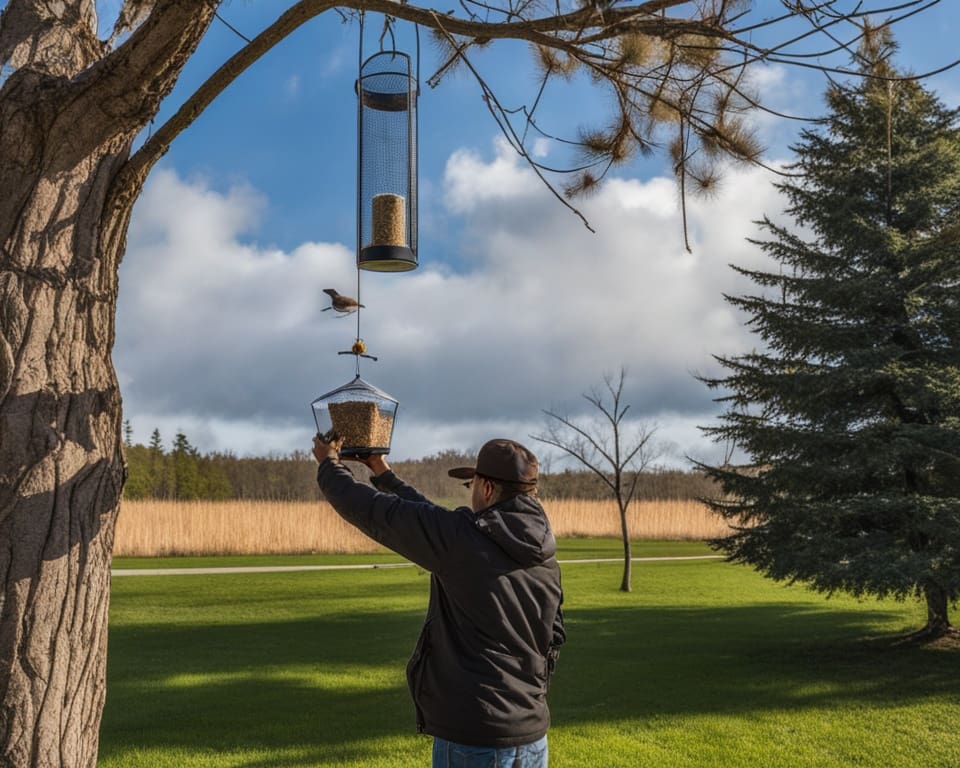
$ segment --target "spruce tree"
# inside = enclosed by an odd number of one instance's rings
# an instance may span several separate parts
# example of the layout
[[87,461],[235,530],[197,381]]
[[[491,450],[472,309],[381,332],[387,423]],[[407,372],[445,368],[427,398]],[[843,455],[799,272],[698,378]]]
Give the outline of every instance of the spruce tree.
[[737,445],[748,458],[749,465],[705,467],[722,485],[726,498],[713,504],[735,526],[731,535],[712,542],[734,562],[748,563],[773,579],[807,583],[821,592],[900,598],[916,595],[927,602],[927,625],[914,635],[918,640],[958,632],[949,623],[948,608],[960,596],[960,136],[957,110],[950,110],[915,81],[899,77],[890,60],[896,49],[888,30],[869,28],[856,60],[863,77],[853,83],[831,85],[827,92],[829,115],[817,128],[804,131],[795,148],[794,177],[779,185],[795,227],[779,226],[766,217],[759,223],[768,239],[753,242],[778,264],[777,270],[737,270],[758,285],[757,295],[726,298],[749,315],[749,325],[763,342],[761,348],[742,356],[716,357],[725,370],[720,378],[702,378],[725,406],[719,423],[704,430],[715,439]]
[[153,498],[167,498],[171,496],[167,467],[168,461],[163,448],[162,438],[158,428],[152,431],[149,447],[149,458],[147,468],[147,477],[146,482],[148,489],[146,496]]
[[170,457],[172,462],[173,496],[179,500],[195,500],[201,498],[202,494],[198,452],[190,443],[184,432],[178,432],[175,437],[173,448]]

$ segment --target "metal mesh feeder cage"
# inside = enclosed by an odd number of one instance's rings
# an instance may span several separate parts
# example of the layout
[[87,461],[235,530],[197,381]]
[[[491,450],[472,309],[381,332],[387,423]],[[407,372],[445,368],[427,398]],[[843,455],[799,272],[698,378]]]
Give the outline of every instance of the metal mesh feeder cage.
[[368,58],[361,66],[356,88],[358,93],[358,267],[365,270],[388,272],[412,270],[417,267],[417,82],[411,71],[410,56],[396,51],[382,51]]
[[340,452],[342,456],[354,456],[389,453],[398,404],[396,399],[366,382],[357,375],[352,381],[317,398],[311,404],[319,434],[324,434],[332,430],[344,439]]

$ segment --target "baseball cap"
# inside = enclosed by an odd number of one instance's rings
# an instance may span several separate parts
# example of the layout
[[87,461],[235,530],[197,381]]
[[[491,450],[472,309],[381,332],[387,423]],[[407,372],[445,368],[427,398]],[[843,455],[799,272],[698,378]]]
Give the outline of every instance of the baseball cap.
[[469,479],[478,474],[494,480],[515,483],[536,483],[538,475],[538,461],[535,455],[521,444],[508,439],[493,439],[484,444],[478,453],[476,467],[456,467],[448,471],[449,476],[460,479]]

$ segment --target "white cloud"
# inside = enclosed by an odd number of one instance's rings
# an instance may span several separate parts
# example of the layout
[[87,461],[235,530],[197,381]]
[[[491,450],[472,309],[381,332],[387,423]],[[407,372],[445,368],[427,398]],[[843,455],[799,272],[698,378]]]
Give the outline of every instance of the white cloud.
[[446,185],[447,205],[453,213],[471,214],[479,204],[489,204],[494,201],[503,202],[529,197],[543,188],[532,172],[520,166],[513,151],[504,139],[498,138],[496,142],[496,158],[488,164],[474,151],[463,149],[454,153],[447,165],[446,174]]
[[550,151],[551,141],[546,138],[542,137],[536,139],[533,143],[532,153],[533,157],[540,159],[547,157]]
[[331,50],[324,52],[320,60],[317,70],[317,74],[322,78],[326,79],[335,77],[344,70],[348,63],[353,63],[355,58],[355,54],[350,46],[346,45],[339,45]]
[[[627,400],[636,416],[660,424],[662,436],[685,454],[709,453],[693,426],[709,421],[712,396],[690,373],[714,369],[710,354],[738,352],[756,345],[720,294],[743,292],[745,285],[727,265],[758,266],[764,257],[743,239],[757,234],[750,221],[781,208],[767,172],[732,170],[716,199],[687,202],[693,254],[684,251],[676,191],[671,180],[613,179],[581,207],[598,234],[589,233],[506,147],[499,143],[491,160],[465,150],[450,156],[442,185],[430,199],[446,201],[447,210],[431,210],[431,218],[463,217],[463,228],[454,242],[421,242],[421,267],[406,275],[362,273],[363,338],[379,362],[362,362],[363,377],[401,400],[394,456],[418,456],[449,448],[471,449],[495,434],[525,437],[543,427],[542,409],[556,405],[580,409],[581,395],[623,364],[628,369]],[[323,287],[351,294],[356,285],[353,250],[340,244],[306,243],[287,254],[251,242],[250,230],[266,212],[266,202],[244,186],[217,193],[200,181],[184,181],[168,170],[154,173],[136,210],[122,272],[116,355],[127,414],[142,442],[156,426],[164,433],[182,429],[200,449],[258,453],[308,448],[313,427],[309,404],[314,397],[353,378],[354,359],[336,352],[350,348],[356,320],[331,318]],[[463,268],[455,270],[442,249],[460,250]]]
[[172,449],[175,435],[179,432],[185,433],[192,445],[200,447],[204,451],[229,451],[239,456],[287,455],[293,450],[309,451],[314,430],[308,423],[290,422],[253,418],[224,418],[188,413],[140,411],[133,416],[134,442],[148,445],[154,428],[159,431],[164,450]]
[[121,275],[116,358],[128,413],[138,429],[153,430],[139,414],[169,414],[194,418],[247,420],[282,416],[288,398],[310,399],[309,375],[327,364],[315,351],[340,342],[333,330],[342,321],[320,322],[320,311],[327,301],[321,288],[349,286],[355,279],[351,253],[337,244],[307,243],[288,254],[240,241],[262,212],[263,202],[248,189],[236,188],[220,195],[199,182],[187,183],[168,170],[154,173],[136,209]]
[[288,98],[295,98],[300,94],[301,80],[299,74],[293,74],[287,78],[284,84],[284,91]]

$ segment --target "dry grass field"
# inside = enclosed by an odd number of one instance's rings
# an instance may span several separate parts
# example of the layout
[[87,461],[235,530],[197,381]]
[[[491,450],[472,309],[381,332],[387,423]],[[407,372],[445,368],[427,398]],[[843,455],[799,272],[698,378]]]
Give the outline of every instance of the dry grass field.
[[[119,517],[114,550],[115,556],[157,556],[190,555],[335,553],[362,553],[379,551],[379,546],[341,519],[327,503],[251,501],[210,502],[134,501],[123,501]],[[700,540],[724,533],[727,526],[703,505],[692,501],[663,500],[639,502],[632,504],[629,523],[632,538],[656,540]],[[546,500],[544,504],[557,535],[564,537],[620,537],[618,513],[614,502],[591,500]]]
[[[634,502],[628,512],[628,528],[632,539],[649,540],[701,540],[725,534],[729,529],[726,523],[705,505],[694,500],[650,500]],[[621,537],[619,514],[614,501],[564,499],[543,501],[556,535],[563,537]]]

